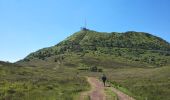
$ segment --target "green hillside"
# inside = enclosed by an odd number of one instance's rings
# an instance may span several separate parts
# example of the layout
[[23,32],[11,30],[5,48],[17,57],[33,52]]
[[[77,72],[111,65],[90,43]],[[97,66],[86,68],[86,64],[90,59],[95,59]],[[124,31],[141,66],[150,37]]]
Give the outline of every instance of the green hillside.
[[162,66],[167,65],[170,57],[170,44],[164,40],[158,37],[152,35],[148,33],[140,32],[135,32],[131,31],[123,33],[118,33],[114,32],[110,33],[104,33],[88,30],[85,31],[81,31],[74,33],[74,34],[58,44],[54,46],[47,48],[42,49],[30,54],[24,59],[20,62],[28,63],[34,65],[38,65],[33,62],[39,62],[47,64],[46,62],[51,65],[56,64],[55,62],[62,61],[62,62],[66,61],[63,59],[69,59],[70,55],[72,54],[76,56],[76,54],[78,58],[82,58],[86,56],[86,55],[90,55],[94,57],[101,58],[101,56],[107,56],[109,55],[111,62],[115,61],[115,63],[118,57],[120,62],[128,60],[129,61],[125,63],[131,62],[129,63],[139,63],[143,65],[141,66]]
[[[7,67],[0,66],[1,73],[7,73],[5,74],[1,74],[1,90],[0,94],[2,99],[7,98],[15,98],[12,100],[18,100],[18,96],[22,95],[21,99],[28,100],[56,100],[58,97],[61,100],[76,100],[76,99],[82,91],[89,89],[89,86],[85,80],[84,76],[93,76],[100,77],[104,72],[108,78],[108,80],[112,85],[131,96],[132,96],[137,100],[168,100],[170,92],[170,83],[169,79],[170,75],[170,44],[164,40],[160,38],[147,33],[139,32],[132,32],[118,33],[114,32],[110,33],[98,32],[87,30],[77,32],[63,41],[56,45],[51,47],[41,49],[29,55],[21,61],[16,62],[15,67],[10,67],[14,65],[7,65]],[[20,65],[20,67],[17,67],[16,63]]]

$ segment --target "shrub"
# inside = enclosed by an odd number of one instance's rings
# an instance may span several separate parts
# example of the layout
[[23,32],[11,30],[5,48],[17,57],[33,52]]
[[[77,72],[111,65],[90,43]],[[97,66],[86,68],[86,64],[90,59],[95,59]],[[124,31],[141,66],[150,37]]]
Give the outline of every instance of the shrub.
[[98,71],[99,72],[103,72],[103,69],[99,68]]
[[14,89],[9,89],[7,92],[10,94],[12,94],[16,92]]
[[95,66],[92,66],[90,69],[90,71],[95,72],[99,71],[97,70],[99,69]]

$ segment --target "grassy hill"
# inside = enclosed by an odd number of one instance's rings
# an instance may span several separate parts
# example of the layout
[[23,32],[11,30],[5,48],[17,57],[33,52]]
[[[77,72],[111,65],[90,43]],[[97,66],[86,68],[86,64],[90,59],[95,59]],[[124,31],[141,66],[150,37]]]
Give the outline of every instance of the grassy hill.
[[55,99],[64,100],[76,100],[80,92],[87,90],[89,86],[85,80],[84,76],[93,76],[100,77],[104,72],[107,76],[109,82],[117,88],[139,100],[168,100],[170,92],[170,83],[169,79],[170,75],[170,44],[164,40],[158,37],[152,35],[148,33],[140,32],[131,32],[120,33],[114,32],[110,33],[98,32],[90,30],[86,30],[77,32],[63,41],[56,45],[51,47],[41,49],[28,55],[27,57],[20,61],[16,62],[16,64],[12,64],[0,62],[0,99],[25,100],[57,100]]
[[56,62],[67,62],[70,56],[77,56],[77,58],[82,58],[82,59],[86,58],[86,55],[92,55],[92,57],[101,58],[101,56],[107,56],[109,55],[111,62],[118,62],[114,60],[120,59],[118,60],[121,62],[125,62],[123,61],[129,60],[125,63],[138,63],[143,64],[140,66],[162,66],[167,65],[170,58],[170,44],[164,40],[158,37],[152,35],[148,33],[140,32],[135,32],[131,31],[123,33],[118,33],[114,32],[110,33],[104,33],[88,30],[84,31],[80,31],[75,33],[74,34],[58,44],[54,46],[47,48],[41,49],[29,55],[24,59],[19,62],[35,65],[39,65],[34,62],[41,62],[44,66],[44,64],[47,65],[47,63],[52,66],[56,64]]

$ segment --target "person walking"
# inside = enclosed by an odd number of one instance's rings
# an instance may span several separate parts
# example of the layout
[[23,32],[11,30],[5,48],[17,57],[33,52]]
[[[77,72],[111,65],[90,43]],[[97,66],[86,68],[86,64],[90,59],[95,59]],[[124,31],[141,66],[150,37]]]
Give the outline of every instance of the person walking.
[[105,74],[103,74],[102,79],[104,85],[105,87],[106,81],[107,79]]

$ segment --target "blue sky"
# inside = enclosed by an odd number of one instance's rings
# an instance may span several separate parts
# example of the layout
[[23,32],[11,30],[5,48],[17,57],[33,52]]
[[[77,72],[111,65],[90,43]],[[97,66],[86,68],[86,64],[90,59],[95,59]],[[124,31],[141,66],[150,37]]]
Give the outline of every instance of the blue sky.
[[160,37],[170,42],[170,0],[0,0],[0,53],[0,60],[9,61],[13,62],[22,59],[30,53],[42,48],[52,46],[56,44],[61,41],[75,32],[80,30],[80,27],[84,25],[84,20],[87,19],[87,27],[90,29],[103,32],[114,32],[137,31],[148,32]]

